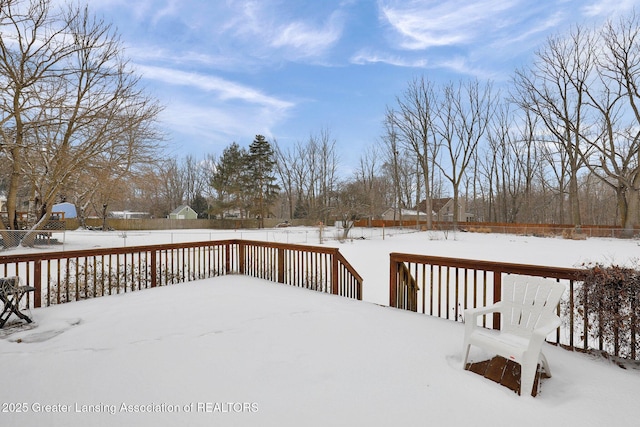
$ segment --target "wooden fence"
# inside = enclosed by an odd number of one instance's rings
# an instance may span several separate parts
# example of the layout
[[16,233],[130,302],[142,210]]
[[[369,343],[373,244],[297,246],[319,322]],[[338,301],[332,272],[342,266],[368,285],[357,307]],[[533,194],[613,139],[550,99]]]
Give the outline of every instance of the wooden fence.
[[[583,271],[580,269],[551,267],[427,256],[398,253],[391,253],[390,258],[390,306],[456,321],[463,321],[464,309],[480,307],[492,304],[500,299],[502,278],[508,274],[536,276],[551,278],[566,284],[568,291],[564,295],[558,310],[562,323],[553,336],[548,336],[547,340],[570,349],[587,351],[593,349],[604,351],[612,355],[637,360],[638,332],[634,323],[627,325],[616,325],[613,336],[603,334],[597,307],[591,307],[577,299],[576,294],[577,287],[582,285],[578,279]],[[500,325],[499,314],[494,314],[492,318],[484,320],[484,327],[499,329]],[[625,338],[630,345],[621,343]]]
[[[249,219],[245,218],[203,219],[135,218],[123,219],[125,218],[107,218],[106,222],[106,226],[115,230],[120,230],[124,231],[133,230],[156,230],[211,229],[223,229],[227,230],[242,229],[256,229],[260,227],[259,221],[254,218]],[[274,218],[263,218],[263,228],[273,228],[281,226],[313,226],[317,224],[317,220],[293,219],[285,223],[285,220]],[[84,223],[89,227],[103,227],[103,220],[100,218],[87,218]],[[67,229],[74,230],[80,226],[78,219],[67,219]]]
[[[463,232],[497,233],[542,236],[565,236],[569,238],[603,237],[622,238],[630,237],[622,227],[609,225],[583,225],[578,228],[570,224],[544,224],[522,223],[500,223],[478,222],[458,222],[458,229]],[[400,221],[398,220],[375,220],[364,219],[353,222],[355,227],[402,227],[426,230],[427,224],[425,218],[418,221],[414,219]],[[449,221],[432,221],[432,230],[453,230],[453,223]],[[636,227],[632,233],[636,234],[640,233],[640,228]]]
[[154,287],[230,274],[242,274],[355,299],[362,300],[362,278],[336,248],[332,248],[242,240],[214,241],[88,250],[0,256],[0,273],[4,276],[17,276],[37,289],[26,301],[26,307],[33,308],[102,296],[136,291]]

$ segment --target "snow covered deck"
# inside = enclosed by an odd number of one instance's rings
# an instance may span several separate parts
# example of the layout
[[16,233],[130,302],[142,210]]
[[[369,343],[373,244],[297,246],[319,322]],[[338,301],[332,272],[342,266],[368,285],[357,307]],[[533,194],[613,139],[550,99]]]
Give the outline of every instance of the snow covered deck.
[[0,396],[2,425],[57,425],[61,426],[112,425],[322,426],[335,425],[367,426],[414,425],[496,425],[496,406],[504,419],[521,419],[521,425],[631,425],[638,419],[635,409],[640,380],[638,372],[623,370],[606,361],[548,346],[545,351],[554,369],[554,377],[546,381],[538,398],[525,398],[460,367],[464,325],[409,312],[243,276],[227,276],[32,310],[37,327],[0,338],[0,356],[4,370]]

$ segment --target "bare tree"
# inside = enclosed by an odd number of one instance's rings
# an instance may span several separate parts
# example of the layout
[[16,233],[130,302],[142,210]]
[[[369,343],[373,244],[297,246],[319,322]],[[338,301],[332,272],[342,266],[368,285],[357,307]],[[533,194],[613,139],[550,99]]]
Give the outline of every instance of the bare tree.
[[395,127],[395,122],[392,112],[388,111],[385,117],[384,124],[386,133],[383,136],[383,142],[386,148],[386,156],[387,160],[386,164],[392,178],[394,197],[393,201],[395,209],[394,210],[394,220],[397,218],[402,224],[402,206],[403,208],[400,174],[400,164],[399,160],[400,154],[400,148],[398,142],[398,136]]
[[292,150],[285,152],[281,150],[277,153],[278,164],[277,169],[280,180],[286,192],[290,193],[290,210],[293,205],[293,218],[305,218],[324,221],[328,219],[330,211],[335,208],[336,197],[338,185],[338,168],[339,160],[335,148],[336,142],[328,129],[323,129],[317,135],[312,134],[306,142],[298,142]]
[[291,163],[295,189],[295,199],[294,218],[313,218],[312,210],[315,202],[315,187],[313,184],[316,180],[316,171],[312,166],[313,162],[313,158],[310,154],[310,144],[305,144],[299,141],[295,147],[295,152]]
[[54,202],[60,191],[78,174],[95,164],[96,159],[103,160],[102,153],[109,153],[119,167],[127,168],[141,157],[148,156],[157,149],[158,134],[152,125],[161,109],[157,103],[138,89],[138,78],[131,71],[122,55],[123,50],[117,36],[108,24],[91,16],[87,8],[69,6],[62,10],[54,10],[50,0],[16,0],[6,2],[0,10],[0,83],[4,89],[0,93],[0,128],[2,132],[3,150],[8,153],[12,169],[7,196],[9,227],[14,227],[19,188],[26,181],[37,189],[40,206],[40,220],[33,228],[38,228],[47,220]]
[[[575,226],[581,226],[580,208],[578,194],[578,177],[580,169],[584,166],[583,159],[584,149],[581,136],[586,132],[588,125],[585,115],[585,92],[589,84],[589,77],[595,64],[593,50],[594,42],[592,33],[577,26],[568,38],[558,37],[549,38],[545,46],[536,53],[536,60],[529,71],[517,71],[515,79],[515,92],[514,100],[523,108],[536,114],[552,137],[548,142],[556,146],[557,159],[562,162],[558,175],[561,204],[563,199],[565,173],[566,171],[571,219]],[[561,205],[560,212],[564,211]]]
[[[579,131],[590,149],[582,155],[591,172],[600,178],[615,191],[621,223],[628,235],[633,235],[634,226],[640,222],[640,39],[640,18],[634,14],[615,22],[609,21],[599,33],[600,43],[595,44],[600,47],[597,58],[597,79],[592,86],[586,85],[586,95],[597,122],[597,128],[592,132]],[[592,41],[586,48],[595,49]]]
[[[383,175],[387,176],[393,190],[393,200],[389,204],[396,208],[394,215],[395,220],[402,221],[402,209],[407,208],[413,205],[413,201],[421,195],[415,193],[418,190],[416,172],[415,174],[415,156],[413,151],[401,143],[395,128],[395,120],[393,111],[388,110],[387,115],[384,121],[385,133],[382,138],[384,149],[383,155],[384,161],[382,168]],[[429,169],[434,170],[431,166]]]
[[181,170],[181,175],[184,182],[185,192],[184,201],[187,203],[192,204],[197,197],[199,197],[208,192],[210,175],[206,156],[203,160],[198,160],[194,155],[189,154],[180,162],[179,167]]
[[536,117],[525,110],[520,118],[511,111],[510,104],[502,103],[497,109],[491,120],[487,133],[487,142],[479,167],[487,185],[488,208],[487,215],[491,220],[509,222],[536,222],[533,218],[533,201],[536,184],[536,172],[540,161],[539,144],[536,134]]
[[380,154],[376,146],[370,146],[361,155],[358,167],[355,172],[354,180],[361,189],[361,191],[364,195],[366,210],[359,212],[360,216],[366,216],[371,219],[374,219],[376,215],[382,212],[389,205],[389,201],[386,195],[391,193],[389,189],[388,181],[383,178],[381,171]]
[[437,163],[438,168],[451,184],[453,193],[453,225],[455,229],[459,220],[459,210],[460,187],[468,167],[480,142],[484,138],[494,107],[493,102],[492,85],[488,83],[481,85],[477,80],[456,85],[451,83],[443,87],[443,93],[436,125],[438,136],[441,140],[445,158]]
[[285,195],[288,211],[288,218],[290,219],[294,218],[295,202],[296,200],[295,171],[298,166],[303,160],[303,159],[295,155],[295,152],[290,149],[286,149],[286,150],[279,146],[276,140],[274,140],[274,153],[276,161],[275,165],[275,169],[280,181],[282,189]]
[[319,203],[317,215],[325,224],[334,205],[333,201],[338,184],[338,171],[339,159],[335,149],[336,141],[333,137],[328,129],[325,128],[320,131],[318,135],[310,139],[310,144],[315,162],[310,165],[310,169],[317,168],[317,181],[315,185],[320,192],[316,192]]
[[[394,131],[401,142],[416,159],[424,184],[427,218],[427,228],[432,229],[431,205],[433,177],[435,170],[435,163],[440,145],[434,127],[434,120],[438,113],[438,102],[433,84],[423,78],[411,80],[403,96],[397,98],[398,110],[387,110],[387,121],[393,120]],[[419,180],[415,183],[419,186]],[[420,195],[416,194],[417,200]]]
[[348,238],[349,232],[353,226],[355,220],[360,219],[363,213],[369,211],[369,196],[360,182],[353,180],[346,180],[338,183],[336,190],[334,214],[342,223],[343,227],[342,236],[343,240]]

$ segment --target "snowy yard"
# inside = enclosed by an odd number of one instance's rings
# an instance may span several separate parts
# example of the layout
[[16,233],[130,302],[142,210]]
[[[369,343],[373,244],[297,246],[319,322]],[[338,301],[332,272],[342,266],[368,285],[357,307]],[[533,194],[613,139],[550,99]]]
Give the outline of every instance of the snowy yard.
[[[604,360],[548,346],[544,348],[555,376],[544,381],[538,398],[520,397],[504,387],[461,369],[463,325],[377,305],[388,303],[389,252],[401,252],[568,267],[591,261],[623,264],[638,257],[640,249],[636,240],[591,239],[584,241],[519,236],[386,230],[384,241],[378,230],[354,230],[355,240],[341,243],[331,239],[333,232],[326,229],[324,245],[336,246],[363,277],[365,303],[242,276],[229,276],[33,310],[36,327],[0,337],[0,362],[3,368],[0,396],[0,424],[29,426],[162,425],[278,426],[501,425],[633,425],[637,420],[637,394],[640,389],[640,371],[624,370]],[[96,233],[84,231],[67,232],[57,250],[231,238],[319,244],[317,229],[295,228],[284,230],[234,231]]]

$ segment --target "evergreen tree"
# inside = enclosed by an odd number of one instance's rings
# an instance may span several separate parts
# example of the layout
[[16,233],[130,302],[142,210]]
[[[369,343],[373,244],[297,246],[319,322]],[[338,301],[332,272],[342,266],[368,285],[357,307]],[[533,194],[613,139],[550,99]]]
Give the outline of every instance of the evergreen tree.
[[247,165],[248,155],[245,149],[240,147],[237,143],[234,142],[224,150],[222,155],[217,164],[215,172],[211,179],[211,186],[217,191],[217,198],[212,209],[212,213],[223,217],[226,212],[240,210],[241,216],[244,216],[245,200],[247,177]]
[[191,208],[198,213],[198,218],[208,218],[208,211],[209,207],[206,199],[198,192],[191,201],[190,204]]
[[274,150],[270,143],[261,135],[257,135],[249,148],[248,160],[247,164],[250,181],[249,187],[253,202],[251,211],[259,219],[260,227],[264,227],[263,218],[269,214],[269,208],[274,202],[278,194],[279,187],[276,183],[275,168],[276,163]]

